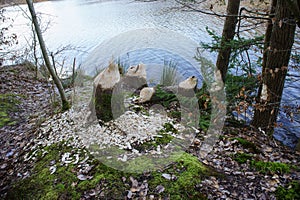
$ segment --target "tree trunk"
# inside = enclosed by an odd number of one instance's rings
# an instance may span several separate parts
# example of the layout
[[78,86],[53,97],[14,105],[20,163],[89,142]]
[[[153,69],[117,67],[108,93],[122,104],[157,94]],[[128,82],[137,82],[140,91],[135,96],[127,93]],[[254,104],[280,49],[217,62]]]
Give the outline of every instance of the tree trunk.
[[280,104],[281,99],[284,86],[284,82],[286,77],[288,65],[294,40],[296,25],[295,23],[288,23],[294,20],[292,13],[286,0],[277,0],[276,12],[275,17],[275,21],[273,25],[272,32],[270,40],[270,45],[267,49],[266,64],[266,69],[262,72],[263,84],[262,89],[259,95],[259,101],[255,109],[254,117],[252,123],[255,127],[259,127],[269,132],[269,133],[273,133],[274,128],[279,110]]
[[62,103],[62,109],[63,111],[69,109],[70,106],[68,101],[67,100],[62,84],[60,80],[56,74],[52,66],[51,65],[48,55],[45,44],[43,39],[41,30],[38,23],[36,13],[33,4],[32,0],[26,0],[30,13],[32,17],[32,21],[34,25],[39,42],[40,46],[46,66],[52,77],[54,82],[57,87],[60,94],[61,99]]
[[294,15],[295,19],[296,22],[298,27],[300,28],[300,0],[287,0],[289,4],[290,8]]
[[228,2],[227,11],[227,15],[229,15],[226,19],[224,24],[223,31],[222,35],[221,48],[219,52],[216,64],[217,68],[221,71],[222,79],[225,83],[226,76],[228,69],[229,61],[231,52],[231,48],[232,47],[228,46],[228,42],[230,42],[234,38],[237,21],[237,17],[239,12],[240,0],[229,0]]
[[[272,20],[274,17],[275,11],[277,3],[277,0],[272,0],[270,10],[270,19],[267,23],[267,26],[264,41],[263,59],[262,62],[262,72],[265,71],[266,67],[267,57],[268,53],[268,49],[270,45],[271,36],[273,27],[273,23]],[[262,89],[262,85],[261,83],[258,92],[257,100],[261,99],[260,98],[259,94],[260,96]]]

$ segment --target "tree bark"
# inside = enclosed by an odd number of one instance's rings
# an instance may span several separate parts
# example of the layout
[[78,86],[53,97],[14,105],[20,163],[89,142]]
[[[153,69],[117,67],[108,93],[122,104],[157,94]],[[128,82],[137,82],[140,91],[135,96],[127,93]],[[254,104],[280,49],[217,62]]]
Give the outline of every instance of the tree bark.
[[295,18],[295,22],[296,22],[298,27],[300,28],[300,0],[287,0],[289,4],[290,8],[293,13]]
[[294,20],[294,16],[289,8],[288,2],[285,0],[277,0],[277,3],[275,15],[275,21],[273,25],[272,32],[270,40],[270,44],[268,48],[267,47],[266,65],[265,69],[262,73],[263,85],[262,89],[259,95],[259,101],[255,108],[254,117],[252,123],[255,127],[259,127],[265,130],[270,133],[273,133],[274,128],[279,110],[283,89],[288,67],[288,65],[294,40],[296,25],[295,23],[288,23]]
[[[272,0],[270,10],[270,19],[267,23],[267,26],[264,41],[263,59],[262,62],[262,72],[265,71],[266,67],[267,57],[268,53],[268,49],[270,45],[271,36],[273,27],[273,24],[272,19],[274,19],[274,16],[277,3],[277,0]],[[260,98],[260,95],[262,91],[262,85],[261,83],[258,92],[257,100],[261,99]]]
[[62,84],[60,80],[56,74],[50,62],[49,57],[47,52],[45,43],[43,39],[42,33],[38,23],[36,13],[33,4],[32,0],[26,0],[30,13],[32,17],[32,21],[34,25],[39,42],[40,46],[46,66],[52,77],[54,82],[57,87],[61,98],[62,104],[62,109],[63,111],[69,109],[70,106],[65,94]]
[[231,51],[231,47],[227,44],[234,38],[237,21],[237,17],[239,13],[240,0],[229,0],[228,2],[227,11],[227,15],[229,15],[226,19],[224,24],[223,31],[222,35],[221,48],[219,51],[217,60],[216,65],[218,69],[221,73],[223,82],[225,82],[226,76],[228,69],[229,62]]

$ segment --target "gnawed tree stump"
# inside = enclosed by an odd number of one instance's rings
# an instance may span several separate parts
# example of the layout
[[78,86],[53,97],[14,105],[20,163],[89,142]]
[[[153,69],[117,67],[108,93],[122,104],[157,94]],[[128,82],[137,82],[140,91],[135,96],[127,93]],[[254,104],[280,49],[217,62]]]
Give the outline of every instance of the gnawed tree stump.
[[[179,83],[179,85],[177,86],[160,87],[160,89],[167,93],[176,95],[178,97],[177,98],[181,96],[184,97],[194,97],[197,86],[198,81],[196,77],[194,76],[192,76]],[[155,101],[159,100],[159,99],[156,94],[156,87],[144,87],[140,92],[140,94],[137,103],[146,103],[151,101]]]
[[107,122],[113,119],[112,106],[111,101],[112,103],[112,97],[113,91],[117,84],[120,80],[121,78],[118,65],[114,64],[115,63],[110,63],[108,67],[97,76],[94,81],[94,99],[95,113],[98,119],[104,122]]
[[123,114],[124,114],[127,108],[125,108],[124,101],[128,96],[129,98],[132,94],[136,93],[144,87],[148,86],[147,85],[146,67],[142,64],[138,64],[140,65],[128,67],[129,68],[126,73],[117,84],[115,88],[113,93],[112,104],[112,108],[114,117],[117,118]]
[[95,108],[91,108],[94,112],[99,120],[105,122],[112,120],[117,118],[125,112],[124,100],[126,95],[129,95],[141,89],[147,85],[146,74],[146,67],[142,64],[135,66],[130,67],[125,75],[122,78],[119,71],[119,66],[115,64],[111,63],[108,68],[107,68],[96,77],[94,81],[94,103],[91,105]]
[[160,87],[158,88],[154,87],[146,87],[141,90],[137,103],[146,103],[150,105],[160,104],[164,105],[165,104],[170,104],[166,102],[178,102],[181,112],[181,123],[191,125],[197,128],[199,119],[199,109],[198,100],[196,97],[195,92],[197,85],[198,81],[195,76],[192,76],[187,79],[181,82],[178,86]]
[[142,88],[147,86],[147,82],[146,69],[145,65],[141,64],[140,64],[136,66],[130,66],[128,70],[124,77],[123,77],[121,81],[123,89],[129,89],[130,91],[134,91],[141,90]]
[[179,83],[178,89],[178,93],[183,96],[189,97],[193,97],[195,95],[195,91],[197,87],[198,79],[194,76],[192,76],[183,81]]

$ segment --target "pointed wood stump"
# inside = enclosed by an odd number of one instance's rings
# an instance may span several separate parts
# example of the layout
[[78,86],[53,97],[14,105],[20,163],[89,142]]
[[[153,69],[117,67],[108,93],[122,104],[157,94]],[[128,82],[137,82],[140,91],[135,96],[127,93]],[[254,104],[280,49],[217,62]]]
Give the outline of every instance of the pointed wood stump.
[[98,119],[104,122],[107,122],[113,119],[112,106],[111,101],[112,103],[112,97],[113,91],[117,84],[120,80],[120,74],[118,65],[116,65],[112,63],[110,63],[110,65],[95,78],[94,83],[94,105],[95,113]]

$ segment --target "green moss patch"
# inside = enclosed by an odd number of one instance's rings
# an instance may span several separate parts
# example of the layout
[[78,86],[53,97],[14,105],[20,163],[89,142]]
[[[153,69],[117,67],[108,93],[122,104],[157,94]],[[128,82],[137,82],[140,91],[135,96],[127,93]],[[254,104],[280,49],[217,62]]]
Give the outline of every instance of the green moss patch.
[[262,173],[266,174],[269,173],[286,173],[290,172],[291,166],[287,164],[278,162],[269,162],[257,161],[253,160],[252,162],[251,160],[251,166],[255,168]]
[[[164,186],[165,190],[159,194],[159,197],[170,197],[170,199],[206,199],[203,195],[199,190],[200,184],[203,178],[207,176],[211,173],[197,158],[187,153],[182,153],[184,154],[178,155],[177,161],[160,172],[153,172],[149,181],[149,186],[151,191],[156,191],[158,185]],[[171,176],[170,180],[162,176],[162,174],[167,174]]]
[[[74,171],[76,167],[74,164],[64,165],[61,162],[62,155],[66,152],[77,152],[77,150],[72,148],[68,146],[63,143],[59,143],[44,148],[40,150],[37,154],[36,158],[37,160],[31,176],[15,184],[9,192],[7,197],[10,199],[76,199],[80,199],[80,193],[76,190],[76,186],[78,183],[78,179]],[[52,174],[50,169],[51,165],[56,167],[56,171]],[[83,158],[80,156],[82,160]]]
[[254,143],[251,142],[245,139],[241,138],[232,138],[232,140],[236,140],[240,143],[238,144],[241,144],[243,148],[248,149],[252,152],[255,153],[261,153],[261,152]]
[[17,122],[9,116],[9,113],[14,112],[16,111],[18,103],[19,105],[20,103],[20,97],[19,95],[11,94],[0,94],[0,128],[6,125],[13,125]]
[[[200,191],[200,184],[203,177],[210,175],[210,170],[204,166],[197,158],[187,153],[180,153],[171,155],[173,162],[157,171],[151,172],[146,177],[145,173],[130,173],[119,171],[108,166],[93,158],[86,150],[73,148],[66,142],[62,142],[42,148],[30,154],[36,158],[36,162],[31,176],[14,184],[8,193],[7,199],[79,199],[91,191],[96,191],[95,199],[123,199],[132,186],[130,179],[131,176],[140,183],[145,181],[148,182],[148,194],[153,194],[157,197],[163,197],[170,196],[171,199],[203,199],[204,197]],[[62,156],[69,152],[71,156],[78,155],[78,162],[62,162]],[[87,165],[91,168],[86,172],[81,172],[83,165]],[[166,179],[162,174],[169,174],[177,178],[171,179]],[[157,192],[157,186],[164,186],[164,192]],[[133,169],[135,167],[134,163],[128,163],[124,163]],[[91,157],[83,163],[81,163],[87,156]],[[83,179],[78,176],[82,175],[86,178]],[[56,170],[50,170],[55,166]],[[142,160],[136,162],[147,162]]]
[[293,181],[285,187],[282,186],[278,187],[275,193],[278,200],[293,200],[300,199],[300,183],[295,181]]
[[237,154],[233,155],[233,159],[239,163],[239,164],[243,164],[246,163],[249,159],[249,161],[252,160],[252,155],[244,153],[235,153]]

